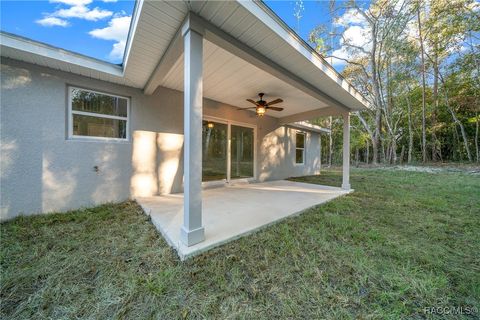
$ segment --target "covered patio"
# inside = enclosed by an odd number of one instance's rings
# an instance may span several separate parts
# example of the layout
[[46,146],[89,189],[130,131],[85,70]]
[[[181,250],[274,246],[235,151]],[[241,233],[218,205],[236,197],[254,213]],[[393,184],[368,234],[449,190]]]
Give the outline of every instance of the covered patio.
[[[183,154],[183,195],[164,195],[160,197],[139,198],[139,202],[152,217],[153,222],[183,259],[192,255],[328,200],[350,191],[349,175],[350,143],[350,112],[364,108],[363,98],[346,82],[318,55],[312,54],[312,50],[259,3],[249,2],[216,3],[207,2],[202,6],[192,3],[181,25],[171,35],[171,40],[144,87],[145,94],[152,94],[160,85],[183,92],[184,135]],[[207,163],[202,163],[202,122],[206,116],[218,117],[218,113],[205,114],[204,99],[212,99],[238,108],[252,107],[245,99],[260,91],[266,89],[271,97],[280,95],[285,106],[278,112],[269,112],[270,120],[274,120],[274,129],[306,127],[311,126],[303,121],[322,116],[342,116],[344,121],[343,156],[343,182],[341,188],[334,188],[301,184],[283,181],[231,186],[230,160],[227,171],[225,188],[203,190],[204,182],[201,171]],[[262,139],[254,128],[254,159],[265,149],[266,134]],[[138,50],[146,46],[144,41],[136,45],[134,36],[131,51],[131,60],[145,59]],[[262,178],[262,169],[255,164],[249,183],[271,180]],[[146,28],[159,21],[149,21],[148,16],[142,14],[144,7],[138,13],[137,29],[144,23]],[[171,15],[178,11],[166,6],[157,6],[157,10],[162,10]],[[240,112],[254,114],[247,111],[236,111],[233,107],[229,119],[236,119]],[[230,123],[228,123],[227,153],[230,158]],[[277,155],[272,155],[268,160],[275,163]],[[264,126],[259,119],[257,125],[259,131]],[[274,144],[281,146],[283,142],[277,139]],[[156,6],[148,1],[143,5]],[[127,63],[126,72],[130,70]]]
[[[140,1],[135,10],[128,40],[124,72],[126,78],[142,84],[144,95],[154,95],[161,86],[183,93],[183,194],[168,194],[150,197],[136,197],[170,244],[185,258],[326,201],[351,191],[349,180],[350,138],[350,112],[363,109],[367,104],[364,98],[319,55],[267,7],[260,1],[228,1],[160,2]],[[288,160],[296,151],[288,140],[293,138],[287,132],[289,128],[313,131],[317,129],[306,121],[323,116],[343,116],[343,179],[341,187],[335,188],[284,181],[264,182],[294,176],[319,173],[320,164],[320,149],[313,164],[318,170],[313,173],[302,171],[296,160]],[[204,169],[212,164],[205,162],[202,131],[207,119],[219,119],[212,127],[225,127],[227,161],[221,188],[205,189]],[[233,153],[232,132],[247,121],[251,125],[240,129],[247,134],[253,134],[251,141],[251,171],[245,185],[234,181],[231,158]],[[277,110],[267,112],[240,110],[252,106],[250,102],[259,92],[265,92],[268,99],[281,98]],[[217,107],[215,103],[229,106]],[[215,101],[213,106],[206,100]]]
[[179,230],[182,226],[184,213],[183,208],[184,199],[183,194],[176,194],[139,198],[136,200],[150,217],[154,225],[162,234],[166,240],[178,253],[181,259],[185,259],[263,228],[284,219],[301,213],[310,207],[321,204],[346,194],[351,191],[340,188],[282,180],[259,183],[241,183],[226,187],[206,189],[202,191],[202,220],[205,227],[205,240],[196,244],[188,246],[181,241]]

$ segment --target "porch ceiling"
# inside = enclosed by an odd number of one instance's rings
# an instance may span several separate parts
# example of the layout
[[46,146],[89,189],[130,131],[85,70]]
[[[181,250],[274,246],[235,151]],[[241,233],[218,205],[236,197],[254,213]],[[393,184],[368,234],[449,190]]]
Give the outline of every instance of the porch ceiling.
[[[202,23],[218,30],[211,32],[211,37],[206,36],[205,44],[204,53],[205,70],[204,95],[209,98],[239,107],[251,106],[244,99],[255,98],[258,92],[265,92],[269,99],[279,97],[285,100],[286,111],[269,115],[280,117],[327,107],[337,108],[341,110],[361,110],[368,104],[358,92],[347,82],[324,60],[318,55],[264,5],[260,2],[243,1],[139,1],[127,47],[128,55],[125,60],[125,78],[143,88],[149,95],[159,85],[183,91],[183,75],[182,60],[178,60],[173,65],[162,66],[169,49],[178,37],[179,31],[189,12],[198,16]],[[251,55],[260,58],[263,62],[252,65],[250,59],[237,52],[239,45],[245,47]],[[296,77],[292,82],[284,77],[274,77],[280,73]],[[303,83],[307,90],[300,90],[294,81]],[[269,71],[261,65],[266,62],[276,72]],[[163,74],[159,77],[156,73],[161,66]],[[223,38],[219,33],[231,38]],[[232,45],[232,40],[239,43]],[[323,95],[324,99],[318,98]]]
[[[286,108],[280,112],[274,111],[268,112],[268,116],[283,117],[298,113],[327,107],[328,105],[264,71],[208,41],[204,41],[204,79],[203,88],[205,97],[211,99],[241,108],[252,107],[252,104],[246,101],[247,98],[258,100],[258,92],[264,92],[267,101],[280,97],[285,101],[275,106]],[[177,90],[183,91],[183,55],[181,55],[170,71],[158,85]]]

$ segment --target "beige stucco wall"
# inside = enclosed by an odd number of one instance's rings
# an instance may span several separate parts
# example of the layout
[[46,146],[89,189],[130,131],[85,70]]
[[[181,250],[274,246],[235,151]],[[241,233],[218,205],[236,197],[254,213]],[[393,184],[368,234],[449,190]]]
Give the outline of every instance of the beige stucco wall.
[[[0,199],[2,220],[22,214],[46,213],[90,206],[102,203],[120,201],[137,196],[181,192],[183,175],[183,93],[161,87],[151,96],[144,95],[141,90],[92,79],[8,59],[2,59],[1,71],[1,109],[0,113],[1,161]],[[231,106],[205,99],[203,114],[257,125],[257,171],[259,180],[281,179],[292,176],[318,173],[320,168],[320,135],[313,133],[307,133],[306,161],[304,166],[294,166],[294,130],[279,126],[276,118],[269,117],[257,118],[253,113],[240,111]],[[107,142],[67,140],[67,89],[68,85],[72,85],[131,97],[130,130],[131,142]]]

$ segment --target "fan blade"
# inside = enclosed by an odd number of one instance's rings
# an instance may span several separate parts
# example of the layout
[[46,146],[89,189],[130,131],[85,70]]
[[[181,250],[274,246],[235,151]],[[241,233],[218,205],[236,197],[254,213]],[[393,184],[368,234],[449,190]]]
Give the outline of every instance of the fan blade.
[[237,110],[243,110],[252,109],[256,109],[256,107],[249,107],[247,108],[237,108]]
[[268,106],[265,108],[270,109],[276,111],[282,111],[285,109],[280,107],[274,107]]
[[250,99],[247,99],[245,100],[255,105],[257,105],[257,104],[254,100]]
[[267,107],[268,106],[279,103],[283,102],[283,100],[279,98],[277,99],[276,99],[272,101],[267,103]]

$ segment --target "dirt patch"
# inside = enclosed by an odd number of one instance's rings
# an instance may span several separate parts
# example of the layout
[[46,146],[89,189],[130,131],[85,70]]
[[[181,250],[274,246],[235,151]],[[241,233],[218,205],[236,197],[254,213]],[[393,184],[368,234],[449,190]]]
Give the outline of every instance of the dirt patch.
[[392,170],[399,170],[415,172],[438,173],[448,173],[446,172],[458,173],[460,172],[469,174],[480,175],[480,167],[474,166],[434,166],[436,167],[428,166],[417,166],[408,165],[404,166],[394,166],[378,167],[379,169]]

